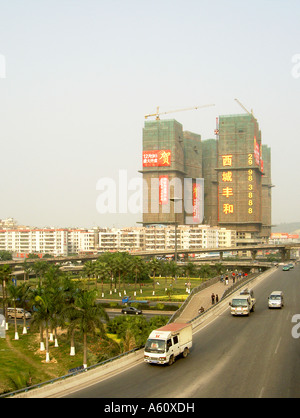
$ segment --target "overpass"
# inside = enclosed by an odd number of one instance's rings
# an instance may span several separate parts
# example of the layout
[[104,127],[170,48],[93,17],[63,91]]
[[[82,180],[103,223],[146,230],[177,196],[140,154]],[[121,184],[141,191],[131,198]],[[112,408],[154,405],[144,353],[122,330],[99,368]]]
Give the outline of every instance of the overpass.
[[[252,256],[252,260],[255,260],[258,251],[278,251],[281,255],[282,261],[286,261],[290,260],[291,249],[295,249],[300,248],[300,243],[294,243],[292,244],[269,244],[249,245],[226,247],[206,248],[184,249],[179,249],[176,251],[180,254],[184,254],[186,260],[189,254],[218,253],[220,261],[222,261],[225,252],[229,252],[250,251]],[[44,261],[51,263],[62,263],[76,261],[86,262],[87,261],[96,260],[99,256],[106,252],[97,252],[99,253],[81,255],[46,258],[42,259]],[[174,249],[167,249],[169,250],[146,251],[138,251],[130,252],[130,254],[143,257],[165,256],[170,255],[174,255]],[[21,260],[14,260],[0,261],[0,266],[4,264],[12,266],[23,266],[25,259]],[[26,264],[34,263],[40,260],[33,258],[35,259],[26,259]]]

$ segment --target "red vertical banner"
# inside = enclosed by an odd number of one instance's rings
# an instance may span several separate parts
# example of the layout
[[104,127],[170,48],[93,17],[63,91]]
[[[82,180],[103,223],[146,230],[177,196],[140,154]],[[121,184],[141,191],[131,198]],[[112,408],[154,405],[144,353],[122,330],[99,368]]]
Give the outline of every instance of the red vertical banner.
[[162,176],[159,176],[159,204],[163,205],[164,204],[168,204],[169,198],[168,192],[169,188],[169,183],[168,176],[166,175]]
[[200,222],[200,184],[194,183],[193,186],[193,221],[196,222]]
[[257,144],[256,137],[254,137],[254,158],[257,166],[258,165],[259,167],[260,163],[260,147],[258,142]]

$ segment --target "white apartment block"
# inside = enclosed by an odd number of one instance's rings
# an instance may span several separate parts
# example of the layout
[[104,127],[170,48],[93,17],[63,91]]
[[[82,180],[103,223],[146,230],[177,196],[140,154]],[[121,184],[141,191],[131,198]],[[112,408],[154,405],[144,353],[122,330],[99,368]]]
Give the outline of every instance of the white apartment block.
[[145,249],[145,228],[141,227],[131,227],[119,229],[115,228],[110,229],[108,228],[104,231],[99,232],[98,249],[100,251],[137,251]]
[[[135,227],[137,228],[108,229],[99,233],[99,238],[98,251],[135,251],[142,250],[151,251],[175,249],[175,226],[153,226],[151,227]],[[213,248],[234,246],[236,239],[236,231],[228,230],[224,228],[212,227],[205,225],[194,226],[180,225],[177,228],[177,250],[191,250],[199,248]]]
[[94,252],[98,241],[98,237],[94,230],[80,230],[58,229],[2,229],[0,232],[0,251],[8,251],[23,256],[30,253],[45,254],[49,254],[55,256],[66,256],[70,254],[76,254],[82,252]]
[[[53,228],[41,229],[30,228],[4,229],[0,229],[0,251],[4,250],[23,255],[31,253],[44,254],[49,254],[55,256],[64,256],[81,253],[90,253],[110,251],[127,251],[131,252],[142,251],[171,250],[175,248],[175,226],[154,226],[152,227],[110,228],[78,229],[57,229]],[[194,250],[198,248],[214,248],[235,246],[236,241],[236,232],[225,228],[211,227],[207,225],[192,226],[182,225],[177,226],[177,250]]]

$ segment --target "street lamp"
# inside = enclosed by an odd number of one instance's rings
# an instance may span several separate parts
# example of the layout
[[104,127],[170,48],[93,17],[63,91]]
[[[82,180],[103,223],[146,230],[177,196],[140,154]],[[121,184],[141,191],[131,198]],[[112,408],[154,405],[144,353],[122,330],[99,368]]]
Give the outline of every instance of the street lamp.
[[175,227],[175,247],[174,260],[176,264],[177,262],[177,224],[178,224],[176,220],[175,203],[179,201],[181,201],[184,199],[177,197],[173,197],[175,198],[169,198],[171,199],[169,200],[174,202],[174,211],[175,223],[174,221]]

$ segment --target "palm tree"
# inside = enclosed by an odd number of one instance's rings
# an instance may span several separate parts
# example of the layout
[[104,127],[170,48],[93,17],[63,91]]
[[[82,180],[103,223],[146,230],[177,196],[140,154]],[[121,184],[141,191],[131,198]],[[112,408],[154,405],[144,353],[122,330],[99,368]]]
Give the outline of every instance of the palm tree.
[[114,258],[114,253],[104,253],[99,257],[97,261],[105,262],[107,265],[110,275],[110,294],[112,294],[113,277],[115,273]]
[[52,313],[51,312],[51,308],[52,300],[51,295],[46,289],[42,289],[39,295],[38,293],[34,298],[36,309],[33,316],[33,323],[37,323],[45,328],[46,334],[46,362],[50,362],[49,345],[49,332],[48,328]]
[[[50,313],[50,319],[49,323],[51,327],[51,333],[54,329],[54,337],[55,347],[58,347],[57,334],[57,327],[64,324],[62,313],[65,303],[64,282],[65,277],[63,272],[59,268],[58,266],[54,266],[52,265],[47,272],[45,276],[45,280],[44,287],[46,291],[50,301],[49,305]],[[53,334],[51,340],[53,342]]]
[[101,288],[102,296],[103,297],[104,297],[103,286],[104,280],[110,278],[110,271],[109,267],[106,262],[104,262],[97,260],[94,267],[96,276],[101,279],[102,289]]
[[171,274],[171,276],[175,281],[176,279],[176,278],[180,270],[180,268],[177,264],[176,262],[172,261],[170,261],[169,266],[169,274]]
[[91,261],[87,261],[84,265],[83,270],[84,274],[88,277],[88,288],[89,286],[89,281],[90,277],[94,274],[94,263]]
[[19,335],[17,329],[17,320],[16,303],[19,298],[20,292],[20,288],[11,282],[7,284],[8,296],[8,300],[13,303],[14,311],[14,316],[15,336],[15,340],[19,340]]
[[27,279],[28,281],[29,274],[32,270],[32,264],[27,262],[26,259],[25,260],[22,266],[23,267],[24,275],[24,283]]
[[[31,285],[25,282],[22,283],[22,284],[18,286],[19,288],[19,303],[23,308],[25,310],[28,301],[30,297],[30,293]],[[23,323],[23,334],[27,334],[26,320],[26,316],[24,314]]]
[[118,252],[120,253],[115,253],[114,262],[114,268],[116,272],[118,275],[118,288],[119,296],[121,296],[121,276],[124,271],[124,261],[122,253]]
[[200,267],[199,272],[200,270],[200,275],[204,277],[202,278],[207,278],[211,275],[212,271],[210,266],[208,264],[204,264]]
[[75,285],[73,281],[68,278],[70,277],[64,277],[62,285],[63,289],[63,293],[65,296],[65,303],[61,313],[61,315],[64,320],[64,324],[67,325],[68,331],[69,336],[70,334],[70,356],[75,356],[75,338],[74,338],[76,327],[77,311],[74,307],[74,304],[76,296],[80,291]]
[[197,269],[196,268],[195,264],[191,262],[189,262],[183,267],[187,278],[187,290],[189,294],[190,292],[190,277],[194,275],[195,274]]
[[96,304],[96,299],[97,295],[96,291],[83,291],[77,294],[75,299],[74,306],[77,311],[77,317],[74,321],[78,324],[83,336],[83,343],[84,347],[83,358],[83,367],[87,369],[87,337],[88,333],[95,333],[96,329],[99,329],[101,335],[104,335],[104,326],[100,318],[102,318],[108,321],[109,319],[107,314],[100,304]]
[[43,275],[45,274],[49,267],[49,265],[46,261],[40,260],[39,260],[32,265],[32,269],[35,273],[38,278],[39,282],[39,285],[41,285],[41,280]]
[[156,259],[154,257],[149,263],[150,275],[152,272],[153,278],[153,293],[151,294],[155,295],[155,289],[156,273],[158,273],[161,267],[161,263]]
[[3,313],[5,317],[6,325],[6,330],[8,330],[8,326],[7,309],[7,297],[6,286],[8,281],[11,277],[11,274],[12,270],[10,266],[6,264],[0,266],[0,278],[2,285],[2,299],[3,309]]
[[134,256],[132,259],[132,270],[135,274],[135,285],[134,296],[136,296],[137,278],[139,273],[140,275],[145,269],[145,264],[141,257],[138,256]]
[[214,271],[215,270],[217,275],[221,275],[224,271],[225,270],[223,264],[221,263],[215,263],[214,267]]

